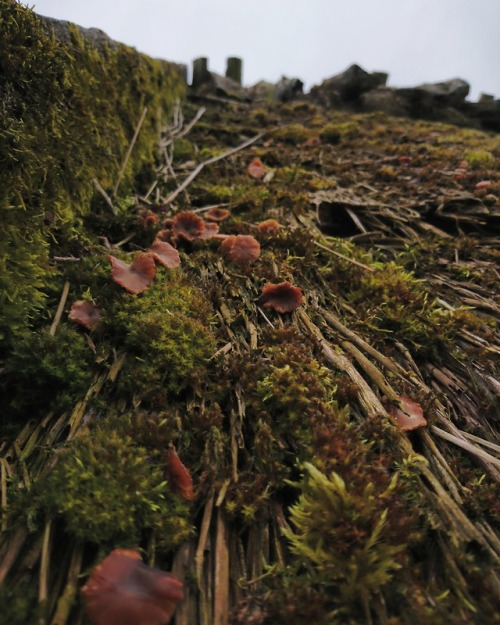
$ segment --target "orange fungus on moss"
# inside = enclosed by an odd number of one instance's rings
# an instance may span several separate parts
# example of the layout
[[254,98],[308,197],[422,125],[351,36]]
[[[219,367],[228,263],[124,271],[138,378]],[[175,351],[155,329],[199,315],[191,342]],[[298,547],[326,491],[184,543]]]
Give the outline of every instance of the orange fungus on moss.
[[151,255],[155,262],[165,266],[168,268],[175,268],[179,266],[181,261],[178,251],[169,243],[156,238],[148,250],[148,253]]
[[74,302],[69,313],[68,318],[78,324],[90,330],[97,324],[101,317],[99,308],[92,302],[85,300],[79,300]]
[[223,240],[221,247],[221,253],[225,259],[233,262],[242,267],[248,264],[254,263],[260,256],[260,244],[252,235],[231,235]]
[[115,549],[99,564],[94,568],[82,590],[87,614],[93,625],[168,625],[178,604],[184,598],[183,585],[173,574],[146,566],[142,561],[138,551],[134,550]]
[[142,293],[148,288],[156,273],[155,263],[149,253],[140,253],[130,265],[110,255],[108,257],[112,265],[111,278],[121,286],[131,293],[136,294]]
[[298,287],[294,287],[289,281],[277,284],[267,284],[263,287],[261,296],[259,297],[258,302],[261,305],[272,308],[279,313],[286,313],[294,311],[299,306],[303,303],[303,297],[302,290]]
[[194,497],[193,483],[191,475],[189,471],[182,462],[178,455],[174,445],[170,444],[166,453],[166,473],[167,479],[172,490],[186,501],[193,501]]

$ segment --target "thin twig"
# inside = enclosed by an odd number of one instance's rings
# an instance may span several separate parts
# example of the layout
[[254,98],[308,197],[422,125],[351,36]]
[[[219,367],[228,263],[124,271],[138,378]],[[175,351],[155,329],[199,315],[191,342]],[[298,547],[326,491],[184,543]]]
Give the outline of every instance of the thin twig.
[[206,107],[201,107],[193,118],[182,130],[176,131],[171,132],[171,137],[165,141],[166,142],[162,144],[163,148],[168,146],[175,140],[183,137],[188,134],[193,127],[206,111]]
[[326,246],[316,241],[312,241],[315,245],[323,250],[328,252],[359,267],[371,272],[376,271],[372,268],[360,262],[350,258],[329,248]]
[[200,174],[204,167],[224,159],[248,147],[260,139],[264,133],[261,133],[244,142],[238,146],[227,151],[220,155],[208,159],[199,164],[183,182],[180,186],[167,197],[163,203],[163,206],[166,206],[175,200],[180,193],[185,190],[194,179]]
[[103,188],[100,184],[98,180],[95,178],[93,178],[93,183],[98,192],[99,192],[112,211],[113,215],[117,216],[118,212],[113,203],[110,197]]
[[438,436],[462,448],[472,454],[478,457],[499,468],[500,468],[500,460],[489,454],[485,451],[477,447],[468,441],[460,438],[442,430],[436,426],[431,426],[432,432]]
[[55,336],[57,328],[62,316],[69,292],[70,284],[67,280],[64,285],[63,289],[57,310],[52,324],[49,331],[50,336]]
[[119,186],[127,165],[133,149],[138,137],[147,113],[147,107],[144,107],[140,118],[129,146],[126,154],[116,182],[113,191],[113,196],[116,196]]

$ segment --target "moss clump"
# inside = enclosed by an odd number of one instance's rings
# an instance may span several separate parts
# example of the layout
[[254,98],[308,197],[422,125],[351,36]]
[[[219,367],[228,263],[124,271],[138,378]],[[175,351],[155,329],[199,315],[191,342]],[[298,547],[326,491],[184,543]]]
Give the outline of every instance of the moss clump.
[[165,480],[165,470],[159,453],[138,445],[116,421],[110,424],[88,432],[71,443],[60,455],[55,469],[43,483],[35,487],[34,499],[35,505],[50,517],[61,517],[64,521],[66,530],[78,539],[106,545],[137,546],[145,536],[145,532],[154,532],[158,545],[164,548],[171,549],[189,536],[191,532],[188,505],[170,491]]
[[25,625],[29,623],[43,622],[44,619],[43,608],[36,600],[36,590],[31,582],[24,583],[16,584],[15,588],[9,588],[5,586],[0,586],[0,604],[2,607],[0,614],[0,625]]
[[215,350],[215,340],[211,331],[212,310],[201,290],[194,286],[181,274],[175,272],[168,274],[160,271],[148,291],[139,297],[124,295],[117,306],[111,320],[113,330],[118,333],[119,346],[127,351],[127,361],[118,381],[118,391],[129,397],[134,396],[144,401],[164,403],[169,392],[178,394],[188,386],[200,386],[206,377],[208,361]]
[[383,539],[388,510],[381,511],[381,501],[388,498],[396,485],[396,478],[392,479],[386,491],[375,496],[372,484],[367,484],[360,495],[350,492],[345,482],[334,472],[328,477],[307,462],[305,468],[307,472],[301,485],[301,493],[298,502],[289,509],[294,530],[284,530],[285,536],[290,540],[291,550],[310,571],[314,578],[337,595],[343,604],[361,600],[364,604],[372,594],[379,592],[401,566],[397,556],[403,550],[403,545],[391,544]]
[[14,0],[2,0],[0,22],[2,37],[2,54],[0,60],[0,141],[2,154],[0,211],[2,226],[0,237],[0,338],[7,338],[25,326],[33,312],[43,304],[43,282],[50,274],[48,260],[51,245],[62,251],[80,236],[81,217],[89,213],[95,191],[92,178],[98,178],[103,188],[112,189],[142,110],[147,105],[148,111],[122,182],[124,188],[135,178],[155,166],[151,158],[162,117],[185,88],[176,66],[148,58],[121,44],[102,45],[99,49],[75,27],[69,27],[64,41],[53,36],[47,23]]
[[311,135],[311,131],[300,124],[296,123],[291,124],[273,131],[273,136],[275,140],[296,145],[306,142]]
[[76,328],[61,324],[55,336],[51,336],[48,329],[44,328],[36,332],[27,332],[16,342],[14,350],[7,362],[5,370],[1,379],[0,391],[4,398],[5,415],[12,419],[20,415],[33,417],[50,408],[61,411],[74,405],[75,398],[82,398],[90,385],[93,373],[95,355],[81,332]]
[[486,150],[481,149],[477,149],[466,153],[464,158],[470,166],[474,169],[483,169],[492,167],[495,163],[495,156],[490,152]]

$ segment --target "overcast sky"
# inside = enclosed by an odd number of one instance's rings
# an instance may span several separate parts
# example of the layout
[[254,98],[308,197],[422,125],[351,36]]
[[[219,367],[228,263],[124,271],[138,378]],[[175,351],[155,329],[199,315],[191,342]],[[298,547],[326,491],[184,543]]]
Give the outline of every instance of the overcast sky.
[[84,27],[98,27],[114,39],[133,46],[149,55],[188,64],[199,55],[209,57],[209,69],[224,74],[226,56],[238,56],[244,59],[243,80],[246,86],[263,79],[274,82],[283,75],[303,79],[307,89],[356,62],[368,71],[382,70],[388,72],[390,86],[408,86],[460,77],[472,84],[469,99],[476,100],[482,91],[500,97],[500,0],[32,0],[28,3],[40,14],[72,21]]

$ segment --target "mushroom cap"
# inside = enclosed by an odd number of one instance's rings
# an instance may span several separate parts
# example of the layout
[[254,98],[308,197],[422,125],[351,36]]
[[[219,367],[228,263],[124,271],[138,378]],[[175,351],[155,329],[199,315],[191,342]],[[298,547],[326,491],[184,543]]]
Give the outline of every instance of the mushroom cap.
[[179,266],[181,261],[178,251],[169,243],[156,238],[148,250],[148,252],[156,262],[169,268],[175,268]]
[[215,207],[211,207],[205,214],[205,220],[215,222],[220,222],[228,218],[231,214],[229,210],[223,208]]
[[395,421],[402,431],[410,431],[427,425],[427,421],[424,415],[422,407],[418,403],[411,400],[405,394],[400,397],[400,407],[396,406],[388,401],[384,402],[384,406],[389,414]]
[[294,311],[299,306],[303,303],[303,297],[302,290],[298,287],[294,287],[289,281],[277,284],[267,284],[263,287],[261,296],[259,297],[258,302],[261,305],[272,308],[279,313],[285,313]]
[[219,227],[217,223],[206,223],[206,224],[205,228],[203,232],[199,237],[200,240],[204,240],[213,238],[217,238],[218,233],[219,231]]
[[87,614],[93,625],[167,625],[172,617],[177,605],[184,598],[183,584],[170,573],[146,566],[142,561],[138,552],[134,550],[115,549],[99,564],[94,568],[82,590]]
[[280,233],[281,227],[277,221],[273,219],[269,219],[262,222],[258,225],[258,231],[263,234],[268,235],[276,235]]
[[194,494],[192,478],[189,471],[180,459],[174,445],[170,444],[166,453],[166,469],[167,479],[172,490],[182,498],[187,501],[194,501]]
[[182,238],[188,241],[192,241],[201,237],[206,227],[206,222],[197,214],[191,211],[183,211],[174,216],[171,226],[174,240]]
[[94,303],[87,300],[78,300],[73,303],[68,318],[71,320],[81,325],[90,331],[97,323],[101,317],[99,308]]
[[221,252],[224,258],[233,262],[242,267],[248,264],[253,264],[260,256],[260,244],[252,235],[231,235],[223,240],[221,244]]
[[259,158],[255,158],[250,163],[247,168],[247,173],[252,177],[256,179],[260,179],[265,177],[266,173],[266,168],[262,162]]
[[111,278],[121,286],[131,293],[136,294],[142,293],[148,288],[156,273],[156,268],[152,257],[147,253],[140,253],[130,265],[110,255],[108,257],[112,265]]

